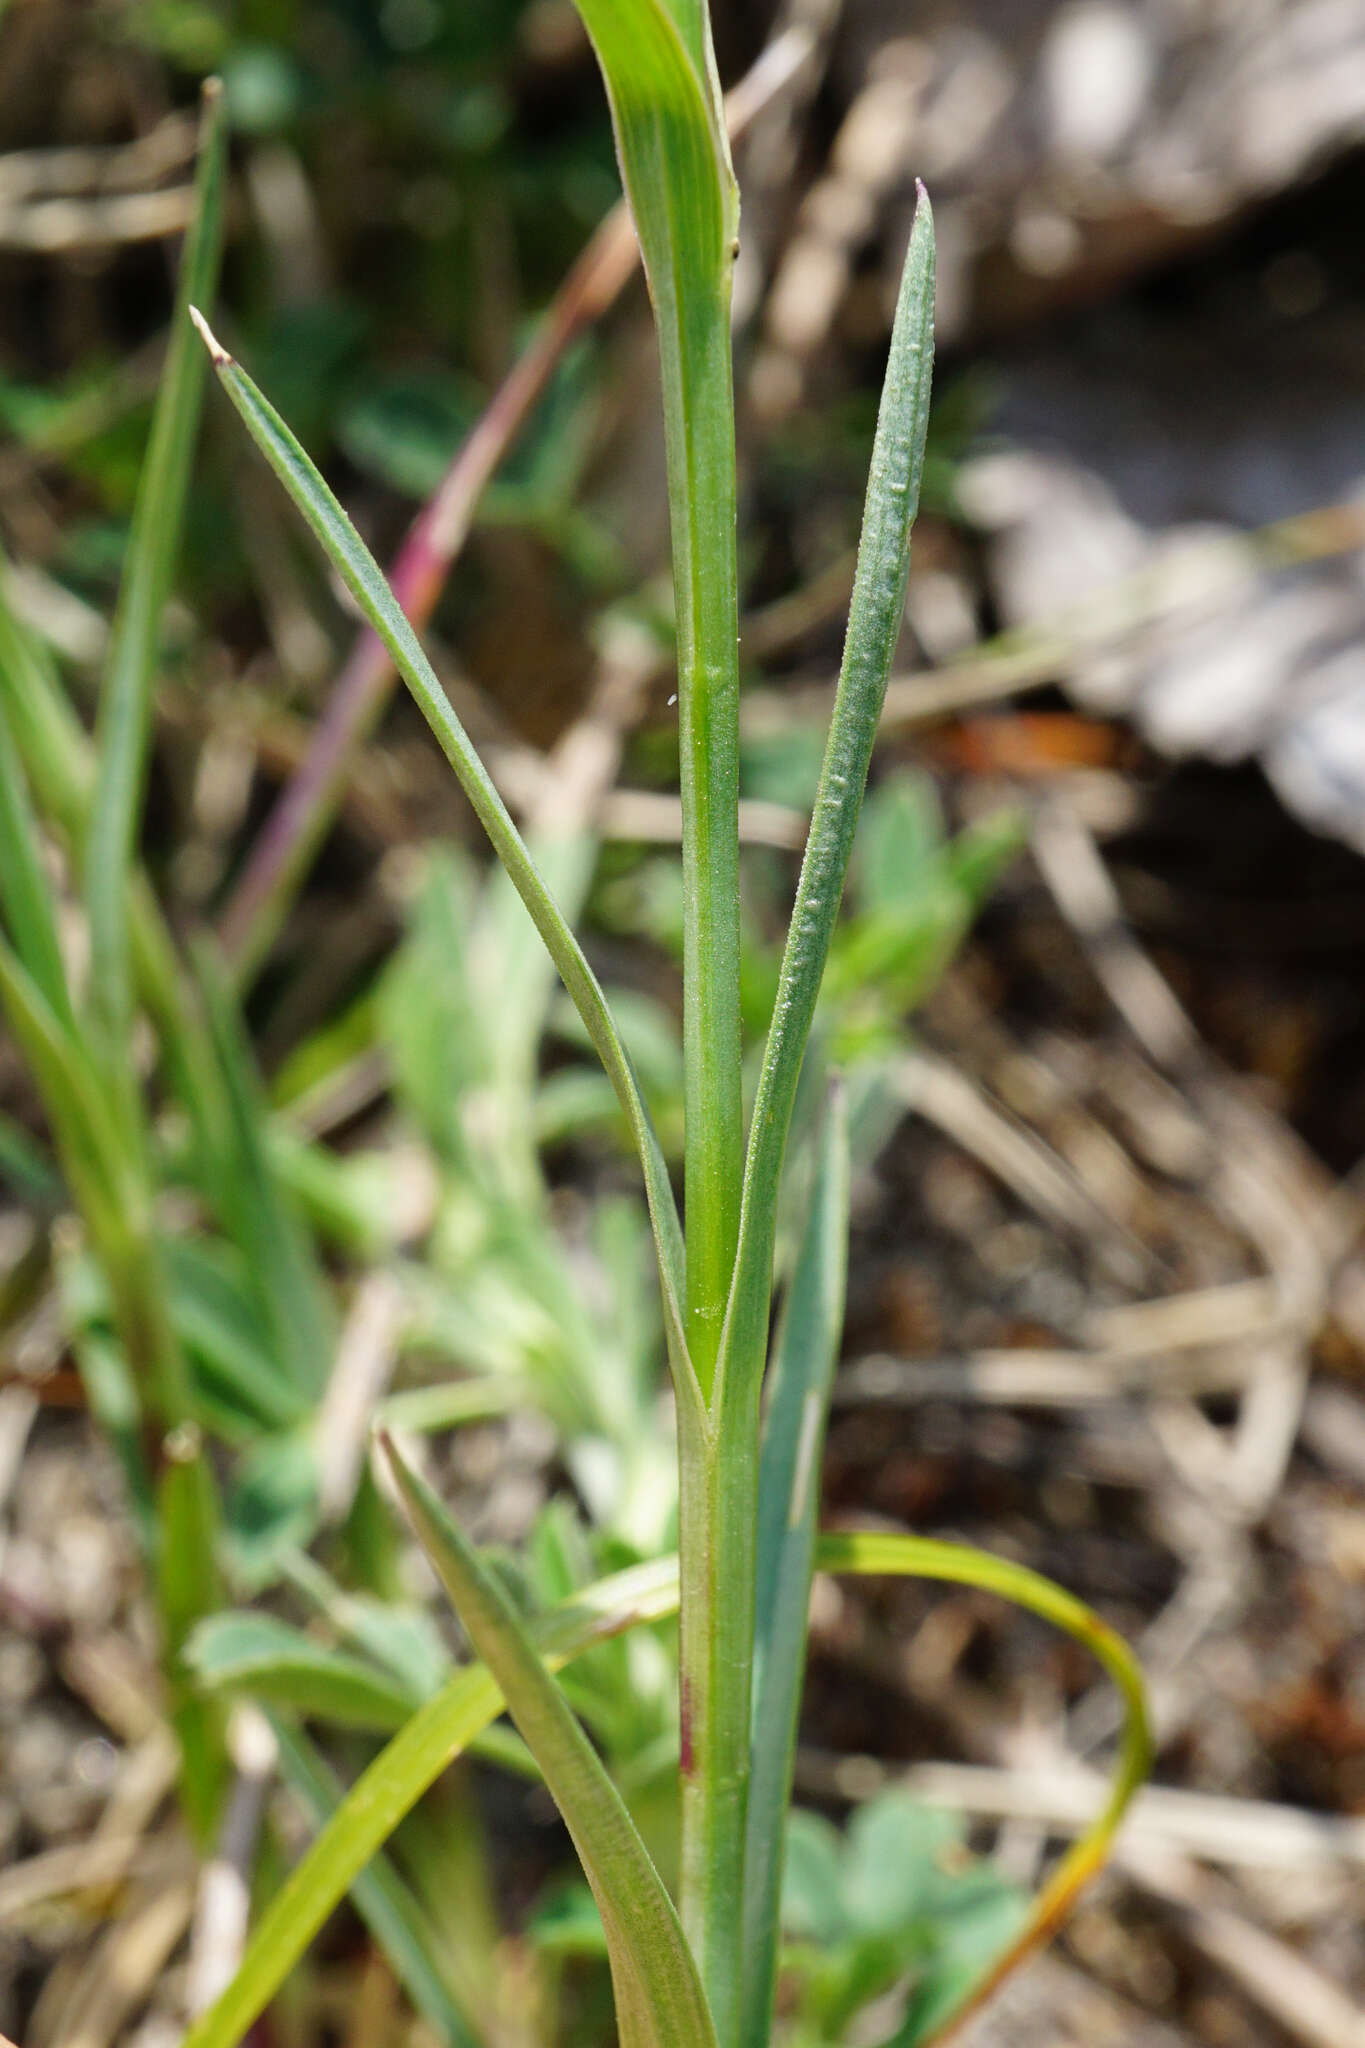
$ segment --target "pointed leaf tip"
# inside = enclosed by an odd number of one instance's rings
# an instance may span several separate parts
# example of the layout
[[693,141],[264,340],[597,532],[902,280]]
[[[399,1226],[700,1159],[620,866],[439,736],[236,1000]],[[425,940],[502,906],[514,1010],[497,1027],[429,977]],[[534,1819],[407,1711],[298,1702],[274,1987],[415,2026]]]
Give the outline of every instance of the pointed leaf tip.
[[217,340],[204,316],[192,303],[188,310],[191,319],[206,347],[215,368],[220,370],[231,366],[233,359]]

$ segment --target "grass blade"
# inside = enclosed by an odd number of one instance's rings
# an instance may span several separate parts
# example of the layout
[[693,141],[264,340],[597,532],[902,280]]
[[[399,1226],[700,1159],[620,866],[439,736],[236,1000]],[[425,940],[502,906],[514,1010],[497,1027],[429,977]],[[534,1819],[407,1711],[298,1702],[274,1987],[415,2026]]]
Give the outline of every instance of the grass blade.
[[741,2025],[741,2048],[767,2048],[772,2024],[785,1818],[791,1791],[797,1724],[806,1658],[809,1601],[828,1404],[844,1321],[850,1174],[847,1116],[842,1087],[830,1092],[809,1208],[777,1339],[760,1462],[752,1758],[747,1820]]
[[149,448],[140,479],[101,700],[98,730],[98,777],[86,864],[93,994],[117,1055],[124,1048],[132,1007],[128,928],[128,892],[144,784],[151,688],[161,622],[178,552],[203,386],[203,363],[187,321],[190,304],[212,304],[221,252],[226,171],[226,126],[221,87],[212,80],[204,88],[204,111],[192,222],[184,246],[168,356],[156,404]]
[[45,644],[16,617],[4,593],[8,565],[0,555],[0,690],[13,739],[43,814],[57,823],[74,851],[81,846],[95,779],[93,751],[88,735],[69,702]]
[[876,434],[842,668],[761,1072],[746,1157],[739,1246],[715,1401],[745,1409],[765,1357],[777,1198],[792,1107],[839,906],[888,676],[901,626],[909,563],[908,538],[917,508],[928,419],[933,347],[934,247],[932,212],[921,188],[903,275]]
[[196,313],[196,319],[223,386],[252,435],[376,633],[384,641],[534,921],[577,1008],[628,1119],[641,1161],[660,1268],[675,1379],[680,1399],[695,1399],[695,1384],[687,1354],[683,1319],[686,1293],[682,1234],[662,1151],[603,992],[430,665],[411,626],[353,526],[292,433]]
[[[502,1695],[484,1665],[461,1669],[408,1723],[369,1766],[267,1908],[235,1977],[214,2006],[192,2026],[181,2048],[236,2048],[358,1875],[435,1780],[503,1710]],[[629,1570],[593,1586],[530,1626],[529,1634],[547,1669],[558,1669],[601,1641],[640,1622],[665,1618],[677,1608],[677,1561],[669,1558]]]
[[151,1199],[146,1176],[142,1129],[121,1116],[122,1101],[108,1092],[82,1038],[64,1024],[6,940],[0,939],[0,1004],[39,1089],[69,1187],[104,1268],[126,1354],[139,1391],[167,1426],[181,1422],[189,1412],[190,1392],[185,1360],[169,1317],[165,1281],[152,1231]]
[[709,1392],[737,1243],[743,1143],[739,987],[738,780],[738,635],[735,459],[730,337],[731,278],[737,244],[738,204],[712,56],[707,8],[689,0],[577,0],[607,81],[622,171],[642,250],[659,339],[676,604],[684,899],[684,1043],[688,1110],[685,1139],[689,1338],[701,1386]]
[[[350,1890],[355,1906],[386,1955],[417,2010],[426,2019],[446,2048],[477,2048],[479,2037],[455,1997],[436,1956],[434,1935],[414,1895],[387,1856],[379,1855],[353,1879]],[[343,1789],[313,1745],[299,1732],[273,1713],[268,1717],[279,1748],[282,1776],[316,1828],[323,1828],[342,1802]]]
[[[197,961],[214,1070],[212,1090],[208,1072],[201,1073],[195,1106],[202,1135],[213,1125],[213,1157],[206,1162],[214,1197],[226,1224],[246,1259],[271,1337],[276,1361],[296,1387],[312,1397],[321,1395],[331,1362],[332,1334],[322,1282],[308,1240],[281,1189],[267,1142],[268,1108],[252,1069],[239,1018],[211,955],[204,948]],[[209,1092],[215,1097],[210,1116]]]
[[609,1776],[506,1596],[428,1488],[404,1463],[389,1438],[383,1444],[411,1521],[469,1635],[499,1685],[514,1722],[537,1761],[569,1831],[602,1916],[615,1991],[619,2036],[624,2048],[706,2048],[715,2038],[701,1984],[673,1904]]
[[[0,698],[31,787],[44,817],[57,826],[78,869],[86,867],[86,845],[97,781],[95,746],[75,712],[42,642],[17,620],[3,598],[3,561],[0,557]],[[145,1000],[156,1021],[179,1088],[192,1109],[196,1073],[206,1056],[182,993],[174,947],[144,874],[134,870],[129,877],[128,917],[135,972]]]
[[44,865],[38,828],[5,704],[0,703],[0,901],[16,952],[56,1016],[69,1026],[73,1021],[69,991],[59,941],[53,892]]
[[0,996],[12,1033],[39,1090],[70,1190],[95,1235],[116,1229],[125,1218],[125,1200],[131,1189],[122,1184],[119,1167],[125,1156],[121,1130],[78,1036],[61,1020],[9,943],[0,939]]

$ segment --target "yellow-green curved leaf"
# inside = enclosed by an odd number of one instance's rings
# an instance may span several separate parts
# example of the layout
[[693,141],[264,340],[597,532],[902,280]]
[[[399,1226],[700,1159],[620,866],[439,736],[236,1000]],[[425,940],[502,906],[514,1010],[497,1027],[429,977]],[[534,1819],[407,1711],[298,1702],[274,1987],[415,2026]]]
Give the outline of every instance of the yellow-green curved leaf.
[[1153,1744],[1141,1671],[1130,1648],[1116,1632],[1080,1600],[1037,1572],[972,1547],[893,1533],[851,1532],[822,1535],[817,1546],[817,1567],[832,1573],[915,1577],[977,1587],[1027,1609],[1082,1644],[1093,1654],[1117,1689],[1124,1705],[1124,1723],[1109,1798],[1096,1820],[1062,1860],[1034,1902],[1023,1928],[959,2007],[945,2018],[922,2048],[931,2048],[955,2029],[1028,1954],[1047,1940],[1063,1922],[1079,1892],[1104,1864],[1126,1808],[1151,1769]]
[[[448,1967],[449,1960],[414,1895],[389,1858],[380,1854],[355,1879],[351,1889],[353,1903],[391,1963],[398,1978],[444,2048],[481,2048],[481,2038],[459,1998]],[[344,1794],[326,1761],[301,1732],[277,1714],[268,1716],[279,1749],[282,1776],[316,1828],[325,1826]]]

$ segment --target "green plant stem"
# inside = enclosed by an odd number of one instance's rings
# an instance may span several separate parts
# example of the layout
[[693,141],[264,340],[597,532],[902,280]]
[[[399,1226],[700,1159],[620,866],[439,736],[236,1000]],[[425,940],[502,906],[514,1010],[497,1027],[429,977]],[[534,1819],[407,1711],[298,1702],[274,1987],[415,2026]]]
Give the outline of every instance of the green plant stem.
[[723,1437],[679,1407],[681,1838],[680,1899],[683,1922],[706,1988],[720,2048],[738,2041],[740,2014],[746,1820],[749,1775],[758,1481],[758,1390],[755,1384],[752,1411],[740,1436],[738,1414]]
[[220,1521],[217,1488],[208,1452],[198,1428],[187,1422],[166,1435],[162,1447],[163,1464],[157,1487],[158,1552],[156,1577],[171,1718],[181,1749],[180,1793],[183,1813],[201,1851],[207,1850],[220,1815],[227,1774],[224,1712],[221,1703],[198,1695],[184,1661],[185,1643],[196,1621],[219,1603],[221,1592],[216,1560]]
[[738,773],[738,627],[734,431],[729,332],[729,271],[713,305],[692,307],[687,326],[675,335],[660,321],[673,536],[679,684],[680,782],[682,813],[685,1148],[685,1216],[688,1268],[688,1336],[695,1369],[704,1391],[712,1384],[737,1241],[743,1148],[739,984]]
[[[688,1181],[689,1332],[700,1382],[711,1404],[705,1458],[680,1415],[683,1721],[692,1735],[683,1775],[682,1912],[699,1954],[722,2048],[738,2040],[755,1598],[759,1409],[771,1298],[773,1240],[787,1130],[863,793],[880,707],[901,618],[908,567],[907,539],[919,496],[932,357],[933,259],[932,215],[921,193],[904,275],[874,452],[847,647],[749,1139],[739,1234],[724,1239],[732,1281],[719,1356],[709,1298],[694,1291],[692,1180]],[[686,1077],[689,1134],[698,1111],[709,1119],[712,1101],[689,1049]],[[700,822],[684,809],[684,869],[701,844]],[[707,1212],[699,1259],[713,1253]],[[725,1187],[726,1205],[734,1204],[737,1180]]]
[[[714,165],[720,200],[720,240],[694,269],[645,257],[659,337],[677,628],[683,897],[684,1173],[688,1344],[696,1386],[710,1399],[735,1261],[744,1148],[739,984],[737,503],[730,314],[739,202],[718,122]],[[737,1425],[721,1436],[698,1404],[679,1402],[681,1630],[680,1717],[683,1733],[680,1912],[707,1996],[719,2048],[733,2048],[738,2040],[757,1511],[758,1386],[746,1440]],[[693,4],[673,9],[706,96],[719,108],[706,8]]]
[[711,46],[708,9],[701,0],[577,0],[607,83],[622,171],[647,275],[659,344],[673,559],[678,657],[684,900],[685,1195],[688,1256],[687,1341],[696,1380],[710,1392],[737,1239],[743,1136],[739,994],[737,545],[730,308],[739,209]]
[[[700,1387],[710,1394],[735,1257],[743,1148],[739,984],[737,599],[735,577],[735,480],[727,282],[715,329],[692,366],[673,361],[663,342],[678,625],[684,915],[685,1216],[688,1284],[688,1342]],[[756,1382],[751,1416],[741,1430],[737,1413],[722,1436],[701,1416],[679,1413],[681,1602],[680,1716],[684,1727],[680,1912],[706,1988],[720,2048],[730,2048],[738,2034],[754,1597],[758,1419]]]

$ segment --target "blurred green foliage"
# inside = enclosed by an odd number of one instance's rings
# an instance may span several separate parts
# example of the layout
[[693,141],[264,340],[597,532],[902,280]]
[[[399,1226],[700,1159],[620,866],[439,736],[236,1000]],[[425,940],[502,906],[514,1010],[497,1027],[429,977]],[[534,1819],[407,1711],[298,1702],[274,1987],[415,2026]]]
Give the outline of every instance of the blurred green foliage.
[[[890,2033],[867,2034],[884,2048],[910,2048],[927,2039],[1017,1933],[1027,1915],[1026,1896],[991,1868],[967,1855],[963,1822],[955,1815],[925,1807],[903,1792],[886,1791],[856,1810],[844,1835],[820,1815],[797,1809],[789,1821],[782,1902],[786,1970],[793,2006],[792,2048],[837,2048],[866,2007],[890,1998],[897,2008]],[[892,2015],[879,2011],[882,2029]]]
[[[145,1229],[170,1334],[187,1367],[186,1436],[208,1449],[157,1496],[145,1455],[145,1414],[99,1243],[52,1225],[80,1196],[61,1160],[18,1119],[0,1121],[0,1175],[35,1206],[40,1242],[0,1303],[5,1323],[53,1288],[93,1414],[122,1452],[174,1647],[172,1678],[209,1702],[203,1786],[220,1789],[222,1702],[251,1697],[275,1716],[293,1788],[320,1819],[341,1789],[310,1745],[312,1728],[355,1770],[447,1673],[450,1653],[397,1583],[393,1538],[366,1469],[324,1524],[318,1484],[327,1388],[346,1312],[364,1279],[382,1271],[401,1299],[387,1420],[431,1437],[528,1403],[548,1417],[578,1502],[543,1510],[513,1577],[532,1612],[672,1539],[676,1489],[667,1419],[657,1403],[662,1341],[641,1204],[618,1189],[619,1110],[551,979],[526,966],[528,924],[505,887],[452,845],[426,853],[401,942],[290,1054],[267,1092],[248,1023],[205,952],[184,959],[132,1080],[145,1167]],[[123,0],[91,18],[111,61],[154,62],[171,100],[214,70],[226,81],[236,172],[227,282],[228,325],[271,394],[376,525],[396,533],[436,482],[584,239],[618,193],[611,141],[590,56],[567,0]],[[872,795],[817,1027],[818,1060],[870,1074],[895,1051],[1018,838],[1011,820],[949,836],[928,783],[891,774]],[[63,368],[17,355],[0,370],[0,427],[54,486],[59,513],[43,565],[55,588],[107,618],[123,573],[156,392],[166,301],[143,293],[131,322],[114,283],[101,280],[84,352]],[[570,353],[479,516],[532,534],[571,581],[586,618],[626,582],[628,540],[586,496],[605,427],[603,357],[590,340]],[[561,848],[560,893],[569,914],[663,957],[666,977],[613,994],[621,1029],[671,1156],[682,1150],[682,1067],[672,1000],[682,924],[675,860],[618,848],[592,891],[598,847]],[[156,677],[195,692],[227,646],[234,670],[270,637],[243,527],[236,449],[211,427],[183,525],[178,605],[168,613]],[[665,1631],[643,1629],[584,1656],[565,1683],[664,1867],[671,1865],[677,1726],[673,1649]],[[929,1884],[912,1946],[886,1950],[830,1840],[808,1852],[844,1903],[807,1926],[790,1959],[810,2040],[824,2042],[858,1986],[933,1978],[955,1952],[943,1927],[967,1894]],[[55,657],[44,619],[9,619],[0,597],[0,671],[49,859],[54,924],[85,853],[86,816],[44,781],[44,750],[22,742],[24,705],[52,702],[59,753],[90,767],[72,707],[88,698],[96,659]],[[441,2039],[465,2038],[430,1955],[429,1929],[459,1896],[484,1911],[487,1871],[450,1875],[414,1832],[359,1905]],[[751,1057],[770,1017],[792,862],[756,849],[745,856],[745,1022]],[[762,487],[795,498],[819,475],[861,476],[872,419],[862,401],[789,429]],[[746,753],[745,794],[808,808],[820,736],[797,728]],[[309,1131],[315,1095],[367,1064],[379,1067],[385,1109],[333,1146]],[[937,491],[971,428],[970,404],[942,426],[933,453]],[[544,1911],[531,1930],[545,1956],[572,1950],[573,1911]],[[195,1584],[176,1576],[191,1539],[215,1557]],[[411,1156],[420,1158],[431,1200],[411,1223]],[[553,1193],[545,1155],[575,1166],[568,1198]],[[517,1769],[517,1745],[495,1730],[484,1750]],[[476,2004],[478,1970],[450,1976]],[[236,1608],[266,1590],[278,1611]]]

